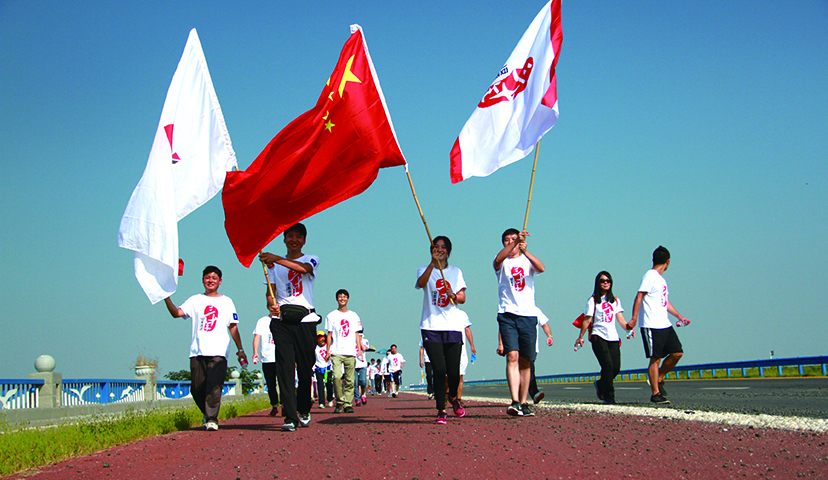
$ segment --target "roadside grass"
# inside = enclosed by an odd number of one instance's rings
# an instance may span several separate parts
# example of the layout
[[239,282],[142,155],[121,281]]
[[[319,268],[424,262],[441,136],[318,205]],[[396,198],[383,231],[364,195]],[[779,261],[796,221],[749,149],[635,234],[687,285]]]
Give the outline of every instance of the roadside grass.
[[[21,429],[15,426],[0,424],[0,476],[5,476],[38,467],[48,465],[142,439],[188,429],[201,424],[202,414],[195,405],[147,409],[146,411],[130,410],[118,416],[101,416],[82,419],[75,423],[35,429]],[[267,396],[258,398],[247,397],[237,401],[223,401],[219,420],[233,418],[271,407]]]

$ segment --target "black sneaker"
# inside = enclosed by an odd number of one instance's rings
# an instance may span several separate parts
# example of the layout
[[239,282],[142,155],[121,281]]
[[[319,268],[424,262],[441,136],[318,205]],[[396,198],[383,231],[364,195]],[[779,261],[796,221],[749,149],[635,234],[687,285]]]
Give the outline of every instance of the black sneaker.
[[595,390],[597,397],[599,400],[603,400],[603,396],[601,392],[598,384],[598,380],[597,379],[594,383]]
[[658,383],[659,394],[662,396],[666,397],[667,395],[667,393],[664,386],[665,383],[662,379],[662,381]]
[[343,408],[341,405],[337,405],[334,410],[333,413],[335,414],[339,414],[343,412]]
[[615,401],[614,397],[605,396],[603,400],[604,404],[613,405],[617,404],[616,403],[616,399]]
[[510,416],[522,416],[525,414],[524,413],[521,406],[519,402],[515,401],[513,401],[509,407],[507,409],[507,414]]
[[520,406],[523,414],[523,416],[535,416],[535,414],[530,408],[528,403],[525,403]]
[[354,413],[354,408],[351,406],[345,406],[344,409],[344,413]]
[[669,404],[670,402],[668,399],[659,393],[660,394],[652,395],[650,399],[651,403],[662,404]]

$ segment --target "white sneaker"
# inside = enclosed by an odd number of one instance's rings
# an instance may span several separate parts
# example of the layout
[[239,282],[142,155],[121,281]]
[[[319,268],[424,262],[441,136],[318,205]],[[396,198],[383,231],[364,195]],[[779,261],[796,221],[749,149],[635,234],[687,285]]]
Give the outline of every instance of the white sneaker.
[[310,413],[304,415],[300,414],[299,417],[299,426],[302,427],[308,427],[311,423],[311,417]]
[[219,428],[217,422],[208,421],[205,425],[207,431],[217,431]]

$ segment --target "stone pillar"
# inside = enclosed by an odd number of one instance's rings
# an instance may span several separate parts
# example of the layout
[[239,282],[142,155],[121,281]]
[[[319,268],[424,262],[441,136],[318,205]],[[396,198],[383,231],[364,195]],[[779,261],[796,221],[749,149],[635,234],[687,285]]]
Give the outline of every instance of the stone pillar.
[[42,355],[36,359],[34,366],[38,373],[30,374],[29,379],[44,379],[44,385],[38,390],[38,402],[39,408],[59,407],[62,403],[62,373],[53,373],[56,363],[54,358],[48,355]]
[[235,384],[234,391],[234,395],[243,395],[242,386],[242,381],[240,377],[240,373],[235,370],[231,372],[231,379]]
[[157,394],[157,385],[156,368],[149,366],[135,366],[135,372],[136,374],[134,378],[137,380],[144,380],[146,383],[144,387],[144,400],[148,402],[156,400]]

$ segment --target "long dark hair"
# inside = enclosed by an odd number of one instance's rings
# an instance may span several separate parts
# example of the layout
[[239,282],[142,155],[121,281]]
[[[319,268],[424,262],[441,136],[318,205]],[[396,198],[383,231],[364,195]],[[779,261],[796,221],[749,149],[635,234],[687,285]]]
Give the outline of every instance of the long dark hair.
[[608,290],[606,294],[605,293],[607,302],[612,303],[616,300],[612,292],[612,277],[610,273],[606,271],[601,271],[596,275],[595,280],[593,295],[592,295],[596,309],[601,303],[601,285],[599,279],[603,276],[607,277],[610,281],[610,285]]

